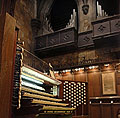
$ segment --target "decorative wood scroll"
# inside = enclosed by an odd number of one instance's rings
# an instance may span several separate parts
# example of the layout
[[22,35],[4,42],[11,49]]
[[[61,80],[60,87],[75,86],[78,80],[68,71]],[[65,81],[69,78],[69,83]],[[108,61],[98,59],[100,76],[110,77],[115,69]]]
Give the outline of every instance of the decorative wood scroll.
[[103,95],[109,95],[116,94],[116,85],[115,76],[115,72],[108,72],[110,73],[105,72],[107,73],[102,73],[102,83]]

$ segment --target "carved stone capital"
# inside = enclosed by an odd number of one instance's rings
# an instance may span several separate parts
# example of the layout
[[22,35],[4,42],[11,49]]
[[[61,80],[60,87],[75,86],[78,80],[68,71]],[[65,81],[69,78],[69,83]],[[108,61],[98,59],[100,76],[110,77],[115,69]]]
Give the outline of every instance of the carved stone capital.
[[33,35],[33,37],[37,36],[39,29],[40,31],[41,23],[39,19],[33,19],[31,20],[31,24]]

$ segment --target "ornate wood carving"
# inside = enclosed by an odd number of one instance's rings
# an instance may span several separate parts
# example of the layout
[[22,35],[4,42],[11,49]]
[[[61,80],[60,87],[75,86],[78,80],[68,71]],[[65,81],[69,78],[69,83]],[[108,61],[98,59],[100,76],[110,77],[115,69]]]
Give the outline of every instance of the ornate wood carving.
[[[46,37],[41,37],[40,40],[37,41],[36,46],[37,49],[46,47],[46,38],[48,37],[44,36]],[[36,40],[38,39],[40,38],[36,38]]]
[[119,21],[114,25],[118,28],[120,28],[120,21]]
[[102,31],[103,33],[106,27],[102,25],[100,25],[100,28],[99,26],[98,31],[102,33]]
[[94,35],[94,37],[103,36],[109,34],[110,34],[110,25],[109,21],[105,20],[107,21],[102,22],[104,21],[102,21],[98,23],[97,22],[93,25],[94,29],[93,31]]
[[113,34],[114,33],[119,33],[120,31],[120,15],[116,15],[116,16],[109,17],[99,20],[92,22],[93,28],[93,37],[94,39],[102,36],[107,36],[107,37]]
[[120,32],[120,17],[118,15],[118,17],[113,19],[112,21],[111,19],[111,32],[113,33]]
[[73,45],[74,48],[76,44],[76,35],[75,31],[76,32],[74,28],[68,28],[70,29],[61,30],[53,33],[38,37],[35,38],[36,42],[36,49],[35,49],[37,54],[41,54],[42,51],[45,50],[43,51],[48,53],[48,49],[50,51],[55,49],[56,47],[60,52],[60,48],[65,46],[66,48],[66,46],[69,47],[71,45]]
[[92,32],[93,31],[88,31],[86,32],[80,33],[78,36],[78,47],[88,46],[89,45],[93,45]]
[[86,36],[85,37],[83,40],[87,42],[91,41],[90,40],[90,38]]
[[59,42],[59,33],[54,33],[56,34],[52,34],[48,36],[48,46],[50,46],[57,45]]

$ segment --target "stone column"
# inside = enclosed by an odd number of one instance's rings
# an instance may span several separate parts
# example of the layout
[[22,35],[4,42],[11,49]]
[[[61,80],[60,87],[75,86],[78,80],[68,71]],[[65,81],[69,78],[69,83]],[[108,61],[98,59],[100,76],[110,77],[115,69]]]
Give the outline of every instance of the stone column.
[[31,22],[31,24],[33,36],[34,37],[38,35],[38,31],[40,30],[41,24],[40,20],[38,19],[32,19]]

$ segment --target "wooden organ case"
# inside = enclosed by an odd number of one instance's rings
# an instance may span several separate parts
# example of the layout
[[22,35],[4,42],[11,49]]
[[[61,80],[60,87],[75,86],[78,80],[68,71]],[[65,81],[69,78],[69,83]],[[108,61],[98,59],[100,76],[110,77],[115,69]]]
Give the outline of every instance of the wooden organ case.
[[[42,65],[42,68],[49,70],[49,66],[47,65],[48,66],[44,65],[47,64],[43,62],[32,54],[30,53],[26,50],[23,51],[23,48],[17,44],[15,61],[14,72],[13,88],[12,107],[12,112],[13,118],[43,118],[50,117],[54,118],[58,117],[62,118],[67,117],[72,117],[72,114],[75,109],[75,108],[70,107],[69,104],[65,103],[60,99],[58,98],[59,94],[58,90],[59,86],[61,83],[62,82],[49,76],[42,72],[44,71],[45,73],[45,70],[42,70],[41,67]],[[38,70],[34,68],[38,68],[40,69]],[[36,58],[37,61],[35,61]],[[40,70],[42,71],[40,72],[39,70]],[[29,60],[32,59],[31,61]],[[30,57],[31,55],[31,59]]]

